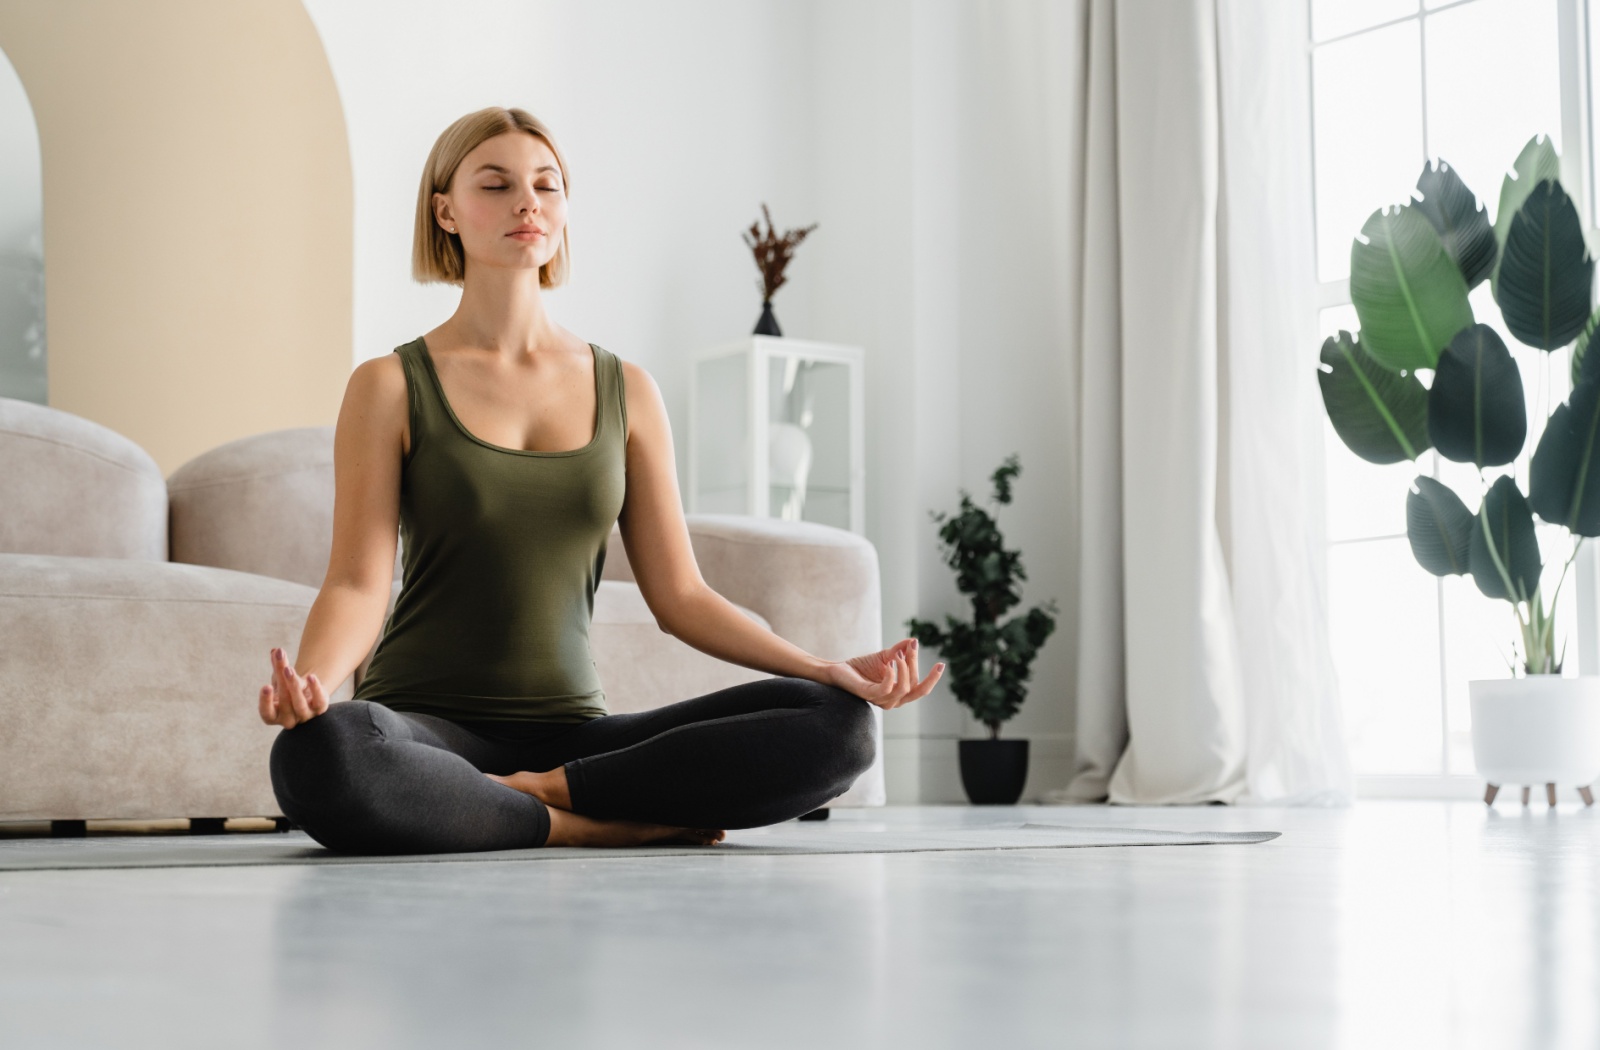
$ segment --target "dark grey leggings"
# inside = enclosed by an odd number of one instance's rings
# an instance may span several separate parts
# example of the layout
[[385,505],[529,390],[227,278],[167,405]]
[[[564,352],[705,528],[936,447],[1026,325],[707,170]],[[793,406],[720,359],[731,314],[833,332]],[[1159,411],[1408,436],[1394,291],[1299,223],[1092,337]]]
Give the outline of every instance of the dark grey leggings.
[[841,688],[795,677],[775,677],[730,687],[649,711],[608,715],[578,724],[463,721],[393,710],[375,702],[352,700],[331,705],[325,713],[277,735],[269,765],[275,794],[284,815],[329,849],[355,853],[428,853],[540,847],[549,835],[550,817],[542,801],[483,776],[565,768],[574,812],[601,819],[620,818],[693,828],[744,828],[776,823],[816,809],[845,791],[872,762],[876,751],[869,704]]

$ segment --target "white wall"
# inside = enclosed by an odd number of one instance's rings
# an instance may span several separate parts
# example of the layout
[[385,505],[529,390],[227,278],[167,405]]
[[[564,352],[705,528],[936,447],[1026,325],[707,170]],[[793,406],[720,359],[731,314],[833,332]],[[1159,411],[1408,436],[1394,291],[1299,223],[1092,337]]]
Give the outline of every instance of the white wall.
[[[1022,454],[1016,501],[999,515],[1009,546],[1021,547],[1029,576],[1022,608],[1055,595],[1064,607],[1057,631],[1036,663],[1028,703],[1003,733],[1035,740],[1029,798],[1066,782],[1072,676],[1070,449],[1070,266],[1057,247],[1072,230],[1074,93],[1076,3],[978,3],[959,0],[606,0],[602,2],[415,0],[386,4],[379,19],[366,4],[305,0],[326,46],[346,110],[356,179],[355,361],[386,352],[437,324],[455,307],[456,289],[412,284],[409,274],[411,216],[423,161],[437,134],[458,115],[487,104],[521,105],[550,122],[572,165],[573,283],[549,294],[559,323],[649,369],[666,395],[684,479],[688,352],[751,330],[760,309],[753,264],[740,236],[767,201],[779,227],[821,224],[800,249],[774,306],[786,334],[866,346],[868,532],[883,568],[885,641],[901,638],[906,617],[967,613],[938,554],[929,509],[954,509],[959,485],[984,498],[989,474],[1011,450]],[[954,739],[981,733],[942,685],[933,696],[885,718],[890,801],[960,801]]]

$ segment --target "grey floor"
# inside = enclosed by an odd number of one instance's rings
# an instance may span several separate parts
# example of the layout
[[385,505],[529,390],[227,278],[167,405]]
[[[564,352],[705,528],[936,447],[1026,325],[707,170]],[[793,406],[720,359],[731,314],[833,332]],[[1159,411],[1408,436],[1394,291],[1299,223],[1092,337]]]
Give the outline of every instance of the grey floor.
[[937,807],[838,812],[835,819],[926,826],[1024,820],[1198,830],[1282,830],[1282,838],[1256,845],[1160,846],[868,855],[640,858],[563,861],[0,873],[0,1047],[524,1047],[1170,1047],[1531,1048],[1600,1047],[1600,811],[1540,805],[1364,801],[1350,809],[1047,807],[1016,809]]

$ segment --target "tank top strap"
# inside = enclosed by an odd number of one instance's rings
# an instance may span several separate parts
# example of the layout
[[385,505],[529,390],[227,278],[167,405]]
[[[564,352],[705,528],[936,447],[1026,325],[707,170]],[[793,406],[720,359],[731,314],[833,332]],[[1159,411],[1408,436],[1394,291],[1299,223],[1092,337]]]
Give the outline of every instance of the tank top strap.
[[593,344],[597,352],[596,364],[600,371],[599,391],[602,401],[600,407],[603,420],[616,423],[616,434],[619,441],[624,441],[626,436],[626,411],[625,390],[621,359],[597,344]]
[[422,339],[420,337],[393,350],[400,355],[407,384],[410,430],[410,449],[407,460],[415,453],[419,445],[429,440],[429,435],[443,431],[448,432],[450,424],[446,408],[441,401],[431,380],[424,360]]

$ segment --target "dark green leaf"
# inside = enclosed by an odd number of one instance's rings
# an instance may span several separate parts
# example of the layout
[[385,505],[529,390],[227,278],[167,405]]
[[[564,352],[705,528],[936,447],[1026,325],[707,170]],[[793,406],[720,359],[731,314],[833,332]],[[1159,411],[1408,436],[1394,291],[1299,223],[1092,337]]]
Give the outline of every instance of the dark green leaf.
[[1362,342],[1375,360],[1393,371],[1434,367],[1440,352],[1460,329],[1474,323],[1466,282],[1429,221],[1413,206],[1402,206],[1392,210],[1380,209],[1368,217],[1359,237],[1352,242],[1350,292],[1359,320]]
[[1497,241],[1486,210],[1449,164],[1441,160],[1436,163],[1427,162],[1415,186],[1423,198],[1414,205],[1430,222],[1438,233],[1446,251],[1457,264],[1469,289],[1489,277],[1497,257]]
[[1427,421],[1428,393],[1412,373],[1401,374],[1385,369],[1370,357],[1358,338],[1343,330],[1323,342],[1318,378],[1328,418],[1345,444],[1357,455],[1370,462],[1385,464],[1413,458],[1430,448]]
[[1589,357],[1586,352],[1589,343],[1595,331],[1600,325],[1600,309],[1596,309],[1590,316],[1583,330],[1574,342],[1570,373],[1571,384],[1575,387],[1586,378],[1600,376],[1600,354]]
[[1502,250],[1499,272],[1498,301],[1508,329],[1520,342],[1547,350],[1562,347],[1581,333],[1591,313],[1594,263],[1588,252],[1578,212],[1559,182],[1548,178],[1534,187],[1512,220]]
[[1530,466],[1530,505],[1545,521],[1564,526],[1578,536],[1600,536],[1600,378],[1589,378],[1578,384],[1568,399],[1553,412],[1532,458]]
[[1469,554],[1469,565],[1475,583],[1486,596],[1515,602],[1528,600],[1538,586],[1542,563],[1529,504],[1510,476],[1500,476],[1492,485],[1475,520]]
[[1425,569],[1437,576],[1466,574],[1470,569],[1470,547],[1475,517],[1455,492],[1431,477],[1419,476],[1415,480],[1406,502],[1407,534],[1414,557]]
[[1493,229],[1500,249],[1491,277],[1492,293],[1498,304],[1499,297],[1499,268],[1512,219],[1533,188],[1543,179],[1558,179],[1560,174],[1559,158],[1549,138],[1536,135],[1527,142],[1514,163],[1513,171],[1504,176]]
[[1484,466],[1507,464],[1516,458],[1525,443],[1527,428],[1526,409],[1520,371],[1500,336],[1490,326],[1477,322],[1458,333],[1439,359],[1427,403],[1427,428],[1433,446],[1448,459]]

